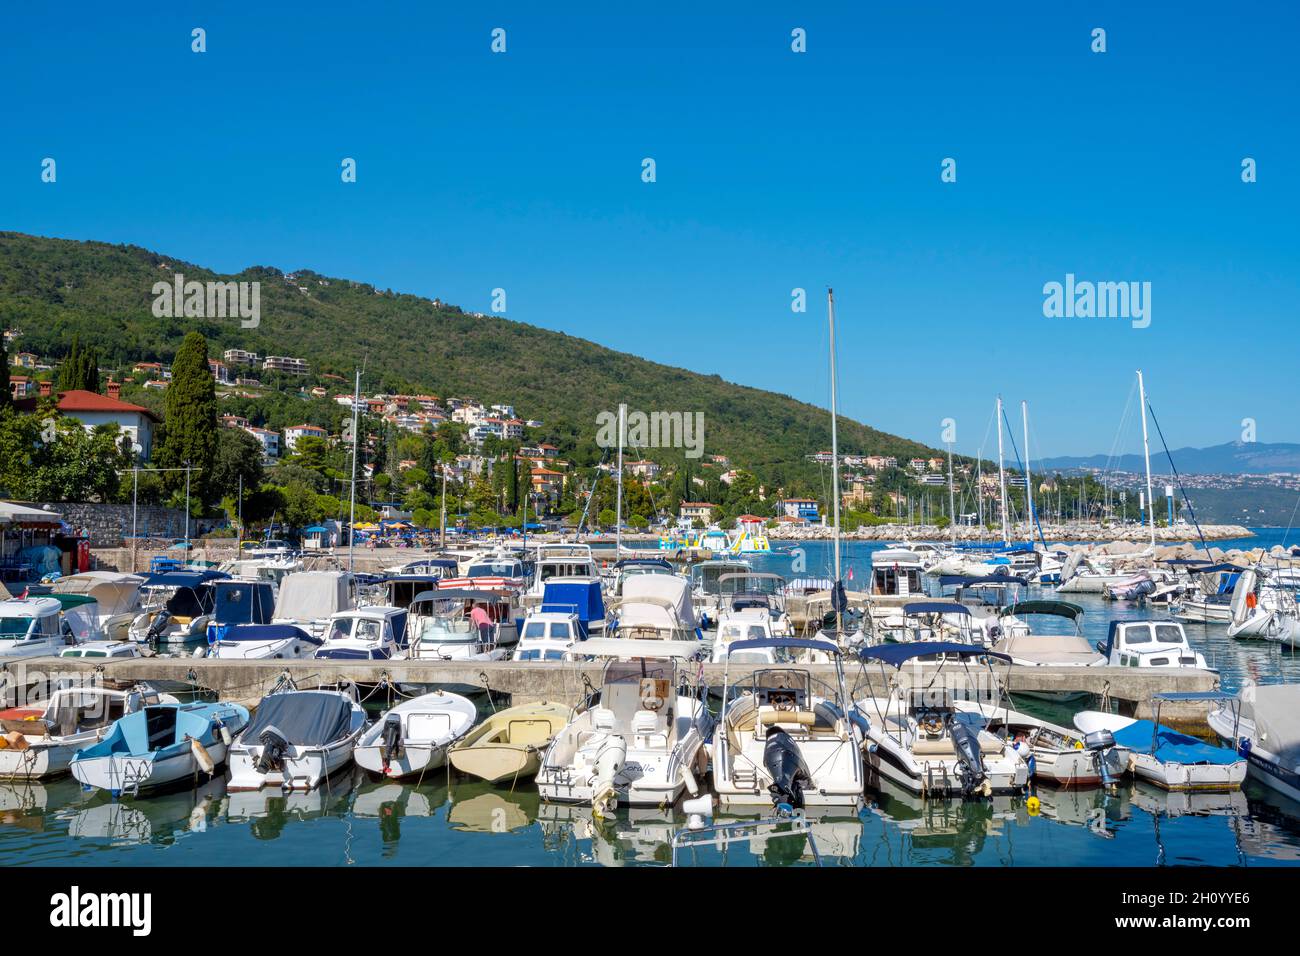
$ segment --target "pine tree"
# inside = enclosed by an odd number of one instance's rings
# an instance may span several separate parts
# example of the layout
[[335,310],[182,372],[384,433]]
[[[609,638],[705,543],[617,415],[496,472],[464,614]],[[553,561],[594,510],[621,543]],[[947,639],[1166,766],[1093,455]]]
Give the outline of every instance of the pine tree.
[[[218,441],[215,384],[208,365],[207,341],[203,335],[195,331],[187,334],[176,354],[173,364],[172,379],[165,392],[163,439],[157,455],[159,466],[167,468],[184,468],[187,461],[193,469],[191,477],[191,494],[203,503],[210,501]],[[165,486],[172,491],[184,489],[185,472],[169,472],[164,475]]]

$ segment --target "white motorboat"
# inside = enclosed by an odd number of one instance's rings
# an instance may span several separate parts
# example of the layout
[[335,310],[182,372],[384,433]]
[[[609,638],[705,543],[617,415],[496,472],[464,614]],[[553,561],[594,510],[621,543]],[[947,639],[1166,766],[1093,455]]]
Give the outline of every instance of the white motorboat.
[[1249,775],[1293,800],[1300,801],[1300,684],[1258,685],[1247,680],[1236,698],[1225,701],[1208,715],[1207,721],[1217,736],[1247,760]]
[[355,688],[344,689],[286,690],[266,695],[258,705],[254,719],[230,747],[230,791],[257,790],[267,786],[277,786],[286,790],[312,790],[330,775],[351,762],[354,748],[366,725],[366,716],[356,697]]
[[718,621],[730,611],[751,607],[764,609],[769,619],[772,635],[779,637],[795,637],[795,629],[786,608],[786,579],[773,573],[747,572],[723,574],[718,579],[720,589]]
[[[993,659],[1010,664],[1010,658],[978,646],[941,641],[924,641],[908,644],[888,644],[865,648],[859,653],[864,665],[876,660],[888,685],[887,696],[859,700],[855,707],[867,722],[866,763],[875,776],[895,782],[912,792],[924,795],[986,796],[1020,791],[1029,779],[1026,763],[1016,751],[1013,742],[990,732],[986,715],[957,707],[957,688],[943,681],[952,671],[942,672],[947,663],[956,662],[968,681],[975,678],[968,670],[970,662],[984,660],[985,688],[1006,686],[991,672]],[[905,686],[900,679],[904,664],[926,658],[936,658],[937,673],[927,675],[924,686]],[[885,671],[886,666],[895,668],[892,676]]]
[[954,708],[979,714],[986,720],[985,729],[1010,741],[1013,750],[1027,763],[1028,774],[1031,779],[1062,788],[1084,788],[1108,784],[1123,774],[1124,766],[1118,756],[1111,757],[1101,750],[1088,748],[1081,733],[1037,717],[1011,709],[1007,702],[997,703],[958,699],[953,701]]
[[129,641],[100,640],[84,642],[64,649],[59,653],[59,658],[80,658],[117,660],[139,658],[145,656],[139,644]]
[[467,734],[479,717],[475,705],[463,696],[436,691],[403,702],[387,711],[359,738],[354,751],[354,759],[361,768],[371,773],[395,779],[422,775],[445,765],[448,748]]
[[1230,606],[1231,616],[1227,632],[1229,638],[1271,640],[1294,647],[1300,644],[1300,608],[1297,604],[1296,581],[1291,569],[1261,569],[1244,570],[1235,585]]
[[175,704],[177,699],[145,687],[137,687],[130,690],[116,690],[95,686],[61,688],[55,691],[44,707],[16,707],[0,712],[0,722],[5,732],[0,738],[0,778],[42,779],[68,772],[72,756],[79,750],[102,739],[116,720],[143,707],[164,703]]
[[210,780],[227,758],[230,739],[245,727],[249,716],[246,707],[231,703],[199,703],[181,704],[164,702],[145,706],[116,720],[101,740],[77,751],[70,760],[71,775],[85,786],[105,790],[115,796],[126,795],[132,796],[193,780],[203,775]]
[[536,610],[530,612],[525,619],[521,638],[514,648],[511,659],[515,661],[535,661],[572,659],[572,655],[584,639],[582,624],[577,614],[571,611],[560,611]]
[[[795,810],[807,806],[854,805],[863,797],[862,729],[853,712],[845,684],[840,649],[830,641],[789,638],[732,641],[724,681],[722,710],[712,744],[713,785],[723,806],[756,805]],[[769,650],[789,662],[756,668],[733,685],[731,665],[744,662],[746,655]],[[794,662],[799,658],[831,661],[836,666],[833,686],[814,679],[810,671]]]
[[722,592],[720,580],[724,575],[735,574],[748,574],[754,570],[748,560],[733,559],[711,559],[693,564],[690,568],[688,578],[692,592],[692,602],[705,627],[715,620],[721,607],[726,602]]
[[[724,612],[718,623],[711,650],[712,663],[723,663],[729,659],[732,645],[742,641],[769,641],[778,636],[773,630],[767,606],[751,606],[741,598],[740,605]],[[776,651],[771,645],[735,652],[737,662],[776,664]]]
[[56,655],[64,648],[75,643],[76,638],[71,629],[63,620],[61,602],[55,598],[41,596],[0,601],[0,660]]
[[[1077,605],[1058,601],[1029,601],[1002,608],[1002,620],[1023,623],[1024,627],[1007,627],[1001,637],[993,645],[993,650],[1008,656],[1014,664],[1024,666],[1105,666],[1109,661],[1082,634],[1083,609]],[[1047,634],[1030,632],[1025,617],[1045,617],[1051,620],[1069,620],[1074,633]],[[1056,700],[1078,695],[1070,691],[1050,696]]]
[[1210,670],[1203,655],[1191,648],[1182,624],[1176,621],[1153,621],[1111,621],[1107,640],[1098,644],[1097,649],[1111,666],[1175,668]]
[[684,578],[673,575],[637,575],[625,582],[622,596],[615,610],[610,629],[612,635],[622,639],[658,639],[670,641],[701,640],[702,636],[695,614],[689,582]]
[[475,603],[486,603],[494,592],[436,588],[417,594],[411,604],[407,622],[406,654],[409,659],[456,660],[504,660],[509,652],[496,644],[496,622],[485,635],[472,621],[470,612]]
[[543,801],[589,804],[597,815],[608,815],[620,804],[631,806],[671,806],[685,790],[697,795],[708,758],[705,741],[712,728],[704,687],[691,687],[684,682],[692,675],[679,665],[700,652],[697,642],[656,639],[593,638],[582,647],[585,656],[607,659],[597,699],[586,709],[576,714],[546,749],[536,780]]
[[1152,696],[1156,706],[1156,721],[1140,720],[1100,711],[1083,711],[1074,716],[1074,725],[1087,737],[1104,731],[1113,738],[1114,748],[1125,755],[1128,770],[1136,777],[1168,790],[1230,790],[1240,787],[1247,773],[1247,762],[1233,750],[1208,744],[1194,737],[1180,733],[1159,723],[1159,703],[1171,701],[1234,701],[1231,695],[1217,693],[1167,693]]
[[408,613],[406,609],[377,605],[370,605],[335,613],[331,618],[324,642],[313,652],[314,659],[359,660],[384,660],[404,657],[407,619]]

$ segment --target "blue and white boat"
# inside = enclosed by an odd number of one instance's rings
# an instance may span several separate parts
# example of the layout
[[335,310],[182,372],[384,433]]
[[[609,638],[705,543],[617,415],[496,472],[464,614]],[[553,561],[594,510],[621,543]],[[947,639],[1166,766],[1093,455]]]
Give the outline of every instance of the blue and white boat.
[[336,613],[332,617],[325,641],[313,654],[314,659],[357,660],[384,660],[405,657],[405,635],[408,611],[402,608],[377,605],[371,605]]
[[135,795],[187,780],[208,780],[225,763],[230,742],[248,723],[249,713],[245,707],[231,703],[161,703],[147,706],[118,720],[101,741],[76,753],[69,764],[72,774],[85,788],[106,790],[114,796]]
[[260,659],[293,659],[309,657],[324,643],[323,639],[294,624],[275,623],[271,624],[246,624],[229,627],[218,640],[213,641],[205,650],[208,658],[253,660]]
[[1166,702],[1213,701],[1225,702],[1235,700],[1231,695],[1216,692],[1206,693],[1160,693],[1152,698],[1157,720],[1138,720],[1105,712],[1085,711],[1075,715],[1074,724],[1085,737],[1107,731],[1113,738],[1115,751],[1126,756],[1127,769],[1137,778],[1171,791],[1208,790],[1220,791],[1239,789],[1247,774],[1247,762],[1235,750],[1210,744],[1159,723],[1159,705]]
[[1229,698],[1206,717],[1211,729],[1247,761],[1249,774],[1268,786],[1294,800],[1300,801],[1300,685],[1286,684],[1259,686],[1247,681],[1237,698]]

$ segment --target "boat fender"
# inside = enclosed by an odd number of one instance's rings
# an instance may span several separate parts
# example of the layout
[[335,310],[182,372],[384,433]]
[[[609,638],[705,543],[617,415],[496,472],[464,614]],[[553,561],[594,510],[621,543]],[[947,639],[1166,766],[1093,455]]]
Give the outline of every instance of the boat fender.
[[1127,771],[1131,774],[1135,774],[1137,765],[1137,754],[1133,752],[1129,752],[1127,759]]
[[689,793],[694,797],[699,794],[699,786],[697,781],[689,766],[682,766],[682,773],[683,781]]
[[230,731],[223,721],[218,720],[216,723],[219,734],[223,744],[229,746],[232,742],[232,736]]
[[195,759],[201,769],[210,776],[214,773],[215,768],[215,764],[212,758],[206,749],[197,738],[190,738],[191,749]]

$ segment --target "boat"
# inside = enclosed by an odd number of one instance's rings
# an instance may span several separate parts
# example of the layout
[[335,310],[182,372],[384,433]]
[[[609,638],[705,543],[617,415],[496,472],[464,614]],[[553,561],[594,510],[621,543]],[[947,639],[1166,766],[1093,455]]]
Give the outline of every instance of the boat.
[[875,552],[871,555],[871,574],[870,593],[874,596],[927,596],[921,578],[925,570],[921,556],[909,549],[889,547]]
[[72,776],[85,787],[105,790],[113,796],[134,796],[171,785],[202,778],[210,779],[227,759],[230,742],[248,723],[249,711],[240,704],[223,703],[161,703],[148,705],[117,720],[102,740],[78,751],[70,761]]
[[[777,638],[732,642],[724,675],[723,704],[711,748],[714,788],[723,807],[748,805],[769,806],[786,813],[809,806],[856,805],[863,797],[862,726],[854,714],[845,683],[840,649],[833,642],[815,639]],[[744,654],[772,650],[787,662],[755,668],[740,682],[732,684],[731,663],[744,661]],[[833,684],[824,684],[796,662],[801,657],[833,661],[835,676]]]
[[282,690],[263,697],[252,720],[231,746],[229,791],[258,790],[269,785],[286,790],[312,790],[334,772],[351,762],[354,748],[368,721],[352,687],[342,689]]
[[554,702],[541,701],[536,703],[522,704],[493,713],[449,749],[447,758],[452,768],[463,774],[481,779],[492,784],[529,779],[535,776],[541,764],[542,755],[570,719],[573,709],[567,705]]
[[1173,604],[1172,612],[1179,620],[1196,623],[1230,623],[1233,617],[1233,594],[1243,569],[1233,564],[1221,562],[1216,564],[1189,566],[1187,570],[1197,584],[1191,591],[1178,597]]
[[1247,680],[1236,697],[1225,701],[1208,715],[1207,721],[1216,735],[1245,759],[1250,776],[1293,800],[1300,801],[1300,684],[1258,685]]
[[[955,661],[969,682],[976,678],[968,669],[971,662],[983,660],[987,683],[975,691],[990,687],[1006,688],[993,672],[992,661],[1011,662],[1009,657],[978,646],[944,641],[923,641],[909,644],[888,644],[864,648],[858,654],[864,666],[873,660],[879,663],[888,688],[886,696],[865,698],[854,705],[867,722],[865,751],[868,768],[878,778],[891,780],[914,793],[929,796],[956,795],[970,797],[1019,792],[1028,781],[1028,769],[1012,742],[990,732],[986,715],[957,707],[958,687],[944,683],[943,667]],[[905,686],[899,679],[904,665],[924,658],[936,658],[936,672],[926,676],[925,686]],[[886,675],[885,666],[894,667],[893,675]]]
[[243,625],[261,625],[271,623],[276,603],[276,588],[271,582],[235,579],[216,580],[212,584],[213,602],[212,611],[206,630],[206,638],[209,645],[218,643],[230,628]]
[[1227,632],[1229,638],[1269,640],[1295,647],[1300,643],[1300,608],[1297,604],[1297,582],[1292,568],[1262,568],[1243,570],[1234,588],[1231,603],[1231,617]]
[[315,659],[354,660],[383,660],[405,657],[406,620],[409,613],[405,609],[380,605],[370,605],[335,613],[331,618],[324,642],[311,654]]
[[116,690],[95,686],[63,688],[56,690],[44,707],[16,707],[0,712],[0,724],[5,732],[0,737],[0,778],[44,779],[68,772],[72,757],[79,750],[102,739],[116,720],[145,706],[177,702],[175,698],[142,686],[126,690]]
[[543,599],[547,582],[553,579],[577,579],[600,582],[600,575],[589,545],[579,544],[544,544],[538,546],[534,560],[534,572],[531,584],[526,593],[535,604]]
[[65,624],[62,615],[62,603],[49,595],[0,601],[0,660],[7,660],[56,655],[64,648],[75,643],[76,639],[70,625]]
[[1182,624],[1176,621],[1111,621],[1107,641],[1097,643],[1097,649],[1111,666],[1140,667],[1182,668],[1210,670],[1203,655],[1191,648]]
[[341,571],[302,571],[285,575],[279,586],[271,622],[277,624],[290,624],[301,628],[316,638],[323,639],[333,614],[356,607],[356,586],[352,573]]
[[266,624],[242,624],[228,627],[219,639],[208,645],[206,649],[200,648],[195,654],[215,659],[248,660],[295,659],[310,657],[322,643],[322,639],[295,625],[279,623]]
[[1108,600],[1121,601],[1139,601],[1154,592],[1159,584],[1167,582],[1157,580],[1151,571],[1141,570],[1125,579],[1106,585],[1103,591],[1103,597]]
[[515,661],[570,660],[576,648],[585,638],[585,626],[574,611],[547,610],[548,605],[542,604],[542,610],[531,611],[525,619],[521,638],[513,650],[511,659]]
[[214,598],[213,582],[228,578],[227,573],[210,570],[177,570],[151,574],[140,584],[141,613],[134,618],[128,629],[130,639],[150,643],[185,643],[204,639],[213,612]]
[[1058,788],[1087,788],[1111,783],[1122,775],[1124,766],[1118,755],[1110,756],[1101,749],[1088,747],[1083,735],[1076,731],[1029,714],[1013,710],[1007,704],[958,699],[953,702],[955,709],[978,713],[986,720],[985,729],[1010,741],[1012,748],[1026,763],[1029,778],[1035,782],[1045,782]]
[[[733,645],[743,641],[764,641],[792,635],[775,633],[766,600],[755,600],[743,597],[733,599],[731,608],[723,612],[718,622],[709,657],[713,663],[724,663],[729,659]],[[776,651],[772,646],[736,651],[736,662],[763,663],[776,664]]]
[[795,637],[794,625],[786,607],[786,580],[778,574],[761,572],[725,573],[718,580],[720,589],[719,616],[725,615],[728,609],[735,611],[738,606],[765,608],[775,637]]
[[129,641],[99,640],[83,642],[63,649],[59,654],[59,658],[77,658],[118,660],[139,658],[145,656],[139,644]]
[[[992,646],[993,650],[1009,657],[1014,664],[1024,666],[1103,666],[1109,660],[1082,635],[1083,609],[1077,605],[1061,601],[1028,601],[1005,607],[1000,613],[1003,621],[1016,621],[1021,627],[1007,626],[1002,635]],[[1026,617],[1045,617],[1056,620],[1068,620],[1074,629],[1074,634],[1034,634],[1022,619]],[[1083,692],[1022,692],[1027,696],[1038,696],[1060,701],[1089,695]]]
[[445,766],[447,749],[466,735],[477,719],[477,709],[471,701],[459,695],[436,691],[400,703],[383,714],[358,740],[353,755],[356,762],[363,770],[389,778],[422,777],[425,772]]
[[105,638],[111,640],[126,640],[129,636],[129,628],[139,602],[140,587],[145,580],[144,576],[110,571],[90,571],[60,577],[52,584],[51,589],[54,594],[82,594],[96,601],[96,631]]
[[1128,769],[1136,778],[1152,783],[1166,790],[1232,790],[1240,787],[1247,774],[1247,763],[1235,750],[1209,744],[1159,723],[1159,704],[1172,701],[1230,701],[1235,699],[1225,693],[1159,693],[1152,698],[1156,711],[1156,720],[1139,720],[1101,711],[1084,711],[1075,715],[1073,723],[1085,736],[1105,731],[1113,738],[1114,747],[1125,756]]
[[753,572],[753,566],[745,559],[710,559],[691,565],[688,577],[692,592],[692,602],[701,621],[701,626],[706,628],[710,626],[710,621],[715,621],[720,607],[726,603],[722,594],[720,580],[722,576],[730,574],[747,574]]
[[[411,605],[407,621],[407,658],[415,660],[504,660],[509,652],[495,642],[495,627],[485,638],[471,620],[470,611],[475,603],[486,604],[491,618],[497,592],[491,591],[434,588],[416,595]],[[496,605],[499,613],[503,605]]]
[[676,575],[638,575],[625,582],[622,595],[616,608],[609,629],[611,635],[620,639],[681,641],[702,640],[702,634],[695,615],[689,581]]
[[689,681],[695,675],[679,665],[700,653],[697,641],[623,638],[589,639],[582,652],[589,657],[606,659],[599,690],[590,707],[575,714],[546,750],[537,776],[538,790],[544,801],[588,804],[596,816],[609,816],[617,806],[671,806],[685,790],[696,796],[708,758],[705,742],[713,726],[704,688]]

